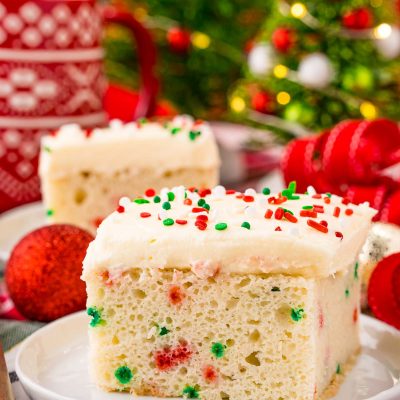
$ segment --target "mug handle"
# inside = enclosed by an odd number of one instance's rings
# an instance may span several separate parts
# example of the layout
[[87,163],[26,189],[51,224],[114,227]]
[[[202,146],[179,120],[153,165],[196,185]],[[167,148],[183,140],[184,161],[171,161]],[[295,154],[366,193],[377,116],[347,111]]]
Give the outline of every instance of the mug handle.
[[126,27],[132,32],[137,44],[140,76],[141,78],[141,86],[139,92],[139,99],[133,116],[134,120],[143,117],[147,117],[154,114],[159,87],[159,83],[155,73],[157,54],[156,48],[150,33],[131,13],[112,6],[107,6],[103,8],[103,19],[106,24],[118,24]]

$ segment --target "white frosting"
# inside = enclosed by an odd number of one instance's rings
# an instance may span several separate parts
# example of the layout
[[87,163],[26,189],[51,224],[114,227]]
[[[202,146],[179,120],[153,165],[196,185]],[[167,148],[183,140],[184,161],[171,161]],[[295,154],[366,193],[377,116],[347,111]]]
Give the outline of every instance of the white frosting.
[[[47,136],[42,139],[42,148],[40,160],[40,175],[57,179],[61,178],[68,174],[72,174],[87,170],[111,175],[114,171],[134,167],[139,171],[143,169],[151,169],[161,174],[165,171],[175,170],[193,167],[201,169],[206,169],[218,167],[220,163],[216,143],[208,123],[196,123],[190,116],[178,116],[165,125],[153,122],[147,122],[142,124],[134,122],[125,124],[118,120],[111,121],[109,127],[96,129],[88,137],[85,130],[75,124],[65,125],[53,136]],[[191,131],[201,133],[193,140],[189,139]],[[180,130],[173,134],[173,129]]]
[[[376,211],[366,205],[358,206],[352,204],[344,205],[340,197],[332,196],[328,205],[323,198],[317,199],[309,195],[300,195],[300,199],[287,201],[280,205],[270,204],[268,200],[269,196],[248,191],[249,196],[254,196],[254,202],[247,202],[233,194],[226,194],[221,186],[212,189],[212,194],[204,197],[211,211],[198,213],[192,211],[200,198],[197,193],[187,192],[187,197],[193,201],[192,205],[184,204],[185,191],[182,187],[171,189],[176,198],[170,202],[171,208],[165,211],[161,203],[154,203],[152,197],[147,204],[138,204],[125,197],[119,202],[125,209],[123,213],[113,212],[99,227],[96,239],[90,244],[84,264],[84,275],[101,270],[121,270],[133,267],[144,268],[162,268],[191,269],[199,276],[210,276],[217,272],[252,273],[277,273],[298,274],[306,276],[327,276],[347,268],[354,263],[360,249],[366,238],[373,217]],[[285,219],[265,218],[266,209],[274,211],[280,206],[293,212],[299,222],[293,223]],[[319,213],[317,219],[300,216],[303,206],[322,205],[325,213]],[[306,224],[309,219],[328,222],[328,233],[323,233]],[[201,214],[208,215],[207,229],[201,231],[195,225],[196,217]],[[166,227],[162,221],[167,218],[188,220],[186,225],[175,224]],[[215,225],[222,222],[227,224],[226,230],[216,230]],[[339,219],[333,215],[335,207],[341,207]],[[250,230],[240,226],[246,221],[250,224]],[[151,217],[141,218],[140,213],[150,213]],[[346,215],[345,209],[353,209],[353,215]],[[335,232],[342,232],[343,239],[336,236]],[[162,191],[164,199],[168,196],[168,191]],[[282,231],[275,231],[278,226]]]

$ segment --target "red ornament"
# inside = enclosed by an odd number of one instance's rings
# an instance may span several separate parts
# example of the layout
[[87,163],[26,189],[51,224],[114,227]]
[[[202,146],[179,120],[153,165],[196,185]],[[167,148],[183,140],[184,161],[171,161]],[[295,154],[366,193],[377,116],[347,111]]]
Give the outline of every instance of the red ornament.
[[179,27],[173,27],[168,31],[167,36],[167,40],[170,46],[171,50],[177,53],[185,53],[189,50],[191,42],[191,34],[189,31]]
[[17,309],[27,318],[40,321],[50,321],[71,313],[85,308],[86,298],[85,284],[80,278],[82,271],[82,262],[85,256],[88,245],[94,239],[92,235],[77,227],[70,225],[50,225],[36,230],[28,234],[14,247],[5,271],[5,281],[10,295]]
[[293,29],[282,27],[275,29],[272,35],[272,42],[275,48],[279,52],[284,53],[288,53],[293,47],[296,41],[296,33]]
[[400,290],[398,286],[400,282],[398,278],[400,271],[400,253],[395,253],[395,254],[388,256],[378,263],[371,276],[368,289],[368,303],[375,316],[385,322],[394,326],[398,329],[400,329],[400,301],[398,297]]
[[259,91],[252,97],[251,101],[251,105],[253,109],[261,113],[267,113],[265,114],[271,113],[275,110],[274,109],[275,104],[273,96],[271,96],[268,92],[264,91]]
[[373,24],[373,15],[371,11],[367,8],[361,7],[363,8],[358,8],[350,11],[345,14],[342,19],[342,25],[349,29],[360,30],[370,28]]

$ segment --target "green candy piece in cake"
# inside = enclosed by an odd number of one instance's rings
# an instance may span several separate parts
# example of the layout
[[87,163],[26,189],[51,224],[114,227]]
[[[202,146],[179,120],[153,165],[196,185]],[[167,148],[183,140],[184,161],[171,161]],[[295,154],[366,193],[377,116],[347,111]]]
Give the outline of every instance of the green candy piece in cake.
[[212,344],[211,349],[212,354],[217,358],[221,358],[224,356],[226,347],[221,343],[219,342],[217,342]]
[[200,396],[198,390],[194,387],[190,386],[186,386],[183,390],[182,394],[184,398],[191,399],[196,399],[200,398]]
[[304,310],[302,309],[296,309],[292,308],[291,311],[291,317],[293,321],[297,322],[301,320],[304,316]]
[[130,368],[126,366],[121,366],[116,370],[114,374],[117,380],[122,384],[128,384],[132,379],[133,378],[133,374]]
[[105,325],[105,320],[103,320],[101,316],[102,310],[97,308],[98,307],[91,307],[87,309],[87,314],[92,317],[92,321],[91,319],[90,324],[91,327],[95,327],[103,325]]

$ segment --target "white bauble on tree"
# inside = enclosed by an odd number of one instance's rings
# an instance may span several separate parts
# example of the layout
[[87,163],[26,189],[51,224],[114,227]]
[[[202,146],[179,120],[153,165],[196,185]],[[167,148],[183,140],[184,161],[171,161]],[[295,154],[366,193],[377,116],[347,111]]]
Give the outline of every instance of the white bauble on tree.
[[248,64],[250,72],[255,75],[266,75],[272,70],[276,63],[276,55],[274,51],[271,46],[265,43],[258,43],[251,49],[248,55]]
[[334,70],[332,65],[330,61],[326,55],[321,53],[312,53],[314,54],[307,55],[300,63],[298,71],[298,79],[301,84],[307,87],[311,88],[322,89],[328,86],[332,81],[334,77]]
[[392,26],[391,32],[389,36],[385,38],[377,39],[375,40],[375,44],[378,50],[385,58],[390,59],[394,59],[400,55],[400,29],[396,27]]

